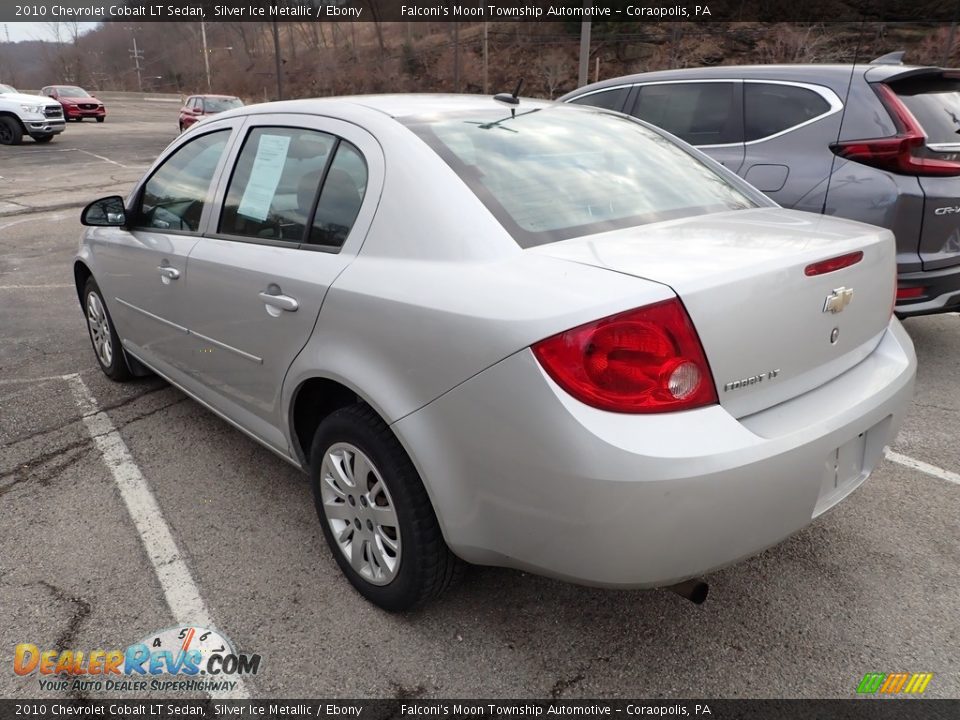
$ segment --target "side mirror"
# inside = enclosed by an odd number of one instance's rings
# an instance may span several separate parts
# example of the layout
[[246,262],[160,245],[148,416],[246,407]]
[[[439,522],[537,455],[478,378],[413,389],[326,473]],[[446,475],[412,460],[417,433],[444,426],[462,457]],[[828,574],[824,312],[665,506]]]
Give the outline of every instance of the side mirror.
[[120,227],[126,225],[126,216],[123,198],[119,196],[108,196],[94,201],[85,207],[81,215],[81,223],[86,226],[111,226]]

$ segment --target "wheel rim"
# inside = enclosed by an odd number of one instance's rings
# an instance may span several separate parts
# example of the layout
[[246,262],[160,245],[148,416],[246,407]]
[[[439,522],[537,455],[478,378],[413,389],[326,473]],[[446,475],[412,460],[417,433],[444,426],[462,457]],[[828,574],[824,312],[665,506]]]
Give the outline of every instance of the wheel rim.
[[91,292],[88,296],[87,303],[87,317],[89,330],[96,354],[102,365],[109,368],[112,364],[113,352],[112,339],[105,310],[102,303],[96,293]]
[[9,144],[12,139],[12,131],[8,125],[4,122],[0,122],[0,143],[5,144]]
[[326,449],[321,468],[321,497],[325,516],[336,544],[355,571],[367,581],[375,585],[386,585],[396,577],[400,565],[402,548],[399,525],[394,503],[378,469],[362,451],[350,443],[337,443]]

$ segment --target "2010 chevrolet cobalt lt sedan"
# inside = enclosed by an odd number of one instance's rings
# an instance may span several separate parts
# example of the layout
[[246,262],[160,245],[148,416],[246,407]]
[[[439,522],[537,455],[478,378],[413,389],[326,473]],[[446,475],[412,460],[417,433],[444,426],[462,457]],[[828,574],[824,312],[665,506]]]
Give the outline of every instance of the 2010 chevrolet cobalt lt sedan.
[[916,363],[911,342],[894,315],[895,245],[889,230],[781,208],[715,162],[639,120],[593,108],[463,96],[376,96],[263,104],[228,112],[194,126],[170,145],[129,196],[99,199],[84,210],[86,230],[73,270],[99,366],[114,381],[155,372],[310,476],[319,520],[335,560],[359,592],[381,607],[398,611],[437,595],[458,577],[464,562],[508,566],[591,585],[638,588],[674,585],[764,549],[802,528],[855,490],[879,462],[911,398]]

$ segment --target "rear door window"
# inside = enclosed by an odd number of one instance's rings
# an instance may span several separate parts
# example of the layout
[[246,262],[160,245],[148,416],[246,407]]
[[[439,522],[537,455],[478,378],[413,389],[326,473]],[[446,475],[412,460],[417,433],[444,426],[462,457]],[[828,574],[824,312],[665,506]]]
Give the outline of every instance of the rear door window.
[[739,107],[739,83],[727,82],[691,82],[641,85],[632,111],[633,115],[661,128],[694,145],[713,145],[743,142],[741,115]]
[[337,142],[337,137],[314,130],[276,127],[258,127],[251,130],[244,144],[230,182],[219,226],[220,234],[268,240],[302,243],[330,156]]
[[802,124],[829,112],[831,106],[822,96],[810,89],[795,86],[771,83],[757,83],[749,82],[744,84],[744,116],[745,138],[747,142],[769,137]]

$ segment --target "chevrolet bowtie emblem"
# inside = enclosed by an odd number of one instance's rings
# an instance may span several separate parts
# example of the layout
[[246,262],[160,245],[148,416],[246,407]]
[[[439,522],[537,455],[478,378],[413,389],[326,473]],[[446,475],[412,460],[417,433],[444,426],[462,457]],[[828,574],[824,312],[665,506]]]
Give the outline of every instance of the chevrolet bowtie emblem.
[[833,290],[831,294],[826,297],[822,312],[838,313],[843,311],[846,306],[851,302],[854,292],[852,288],[841,287]]

